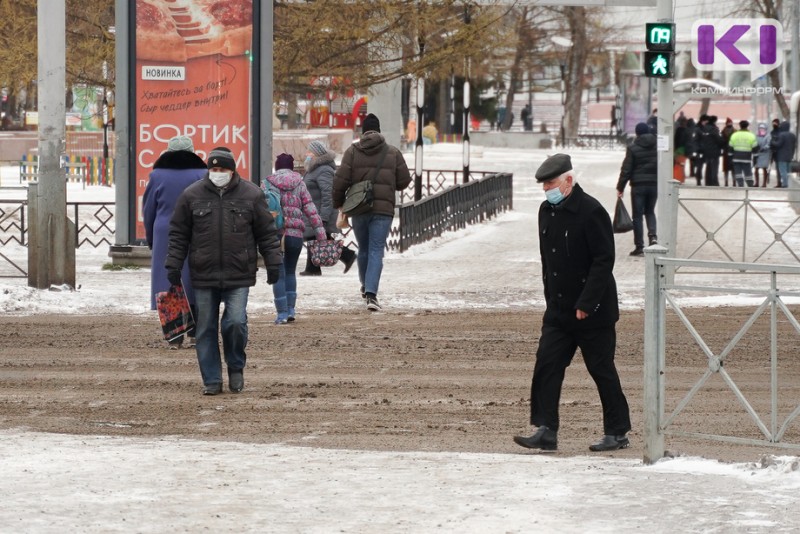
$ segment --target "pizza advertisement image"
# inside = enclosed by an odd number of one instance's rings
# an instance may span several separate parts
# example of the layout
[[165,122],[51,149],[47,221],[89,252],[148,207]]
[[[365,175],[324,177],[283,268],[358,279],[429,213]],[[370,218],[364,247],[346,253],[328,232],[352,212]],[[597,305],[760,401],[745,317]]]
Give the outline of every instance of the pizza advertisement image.
[[205,160],[209,151],[218,145],[230,148],[236,159],[237,172],[249,180],[251,172],[250,149],[251,140],[252,78],[253,0],[136,0],[135,15],[135,148],[135,229],[137,241],[145,238],[142,207],[142,197],[155,161],[165,151],[169,139],[177,135],[187,135],[192,138],[196,154]]

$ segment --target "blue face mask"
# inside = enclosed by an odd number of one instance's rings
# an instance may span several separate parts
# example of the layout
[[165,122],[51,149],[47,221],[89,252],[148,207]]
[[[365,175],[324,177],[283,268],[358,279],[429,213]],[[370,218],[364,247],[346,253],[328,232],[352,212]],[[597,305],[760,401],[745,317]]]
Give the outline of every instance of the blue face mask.
[[553,188],[545,191],[546,198],[548,202],[554,205],[558,204],[565,198],[563,194],[559,188]]
[[312,160],[312,156],[307,156],[304,162],[305,166],[309,166],[311,164]]

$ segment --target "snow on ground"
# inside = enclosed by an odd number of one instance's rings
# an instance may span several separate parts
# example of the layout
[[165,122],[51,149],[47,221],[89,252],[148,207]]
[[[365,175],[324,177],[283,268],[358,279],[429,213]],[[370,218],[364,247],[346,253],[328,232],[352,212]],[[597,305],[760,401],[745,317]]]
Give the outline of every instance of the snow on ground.
[[[284,444],[266,445],[185,440],[49,435],[16,429],[0,431],[0,465],[4,466],[1,482],[0,532],[162,532],[212,530],[227,532],[617,532],[623,530],[655,532],[796,532],[800,527],[800,462],[797,458],[766,456],[749,464],[724,464],[700,458],[670,458],[651,465],[600,456],[564,458],[525,454],[403,453],[315,449]],[[486,149],[472,160],[472,169],[514,172],[514,209],[490,222],[446,235],[401,254],[387,253],[380,295],[383,303],[389,309],[528,309],[542,306],[535,213],[545,195],[532,178],[546,151]],[[113,313],[149,314],[149,270],[102,271],[108,250],[77,251],[78,291],[37,291],[20,279],[0,279],[0,309],[4,314]],[[326,268],[323,276],[300,280],[299,306],[306,310],[345,309],[359,305],[357,276]],[[616,199],[615,187],[622,151],[574,151],[573,160],[583,187],[611,210]],[[643,308],[644,260],[626,256],[632,245],[631,233],[617,236],[617,279],[623,308]],[[425,169],[460,169],[460,145],[426,146]],[[68,199],[114,201],[113,188],[68,185]],[[272,313],[271,293],[262,276],[251,294],[250,313]],[[0,198],[24,198],[25,191],[7,188],[18,185],[15,167],[2,167]],[[740,296],[692,296],[701,305],[749,301]],[[793,217],[785,205],[773,209],[774,218]],[[24,258],[24,252],[5,245],[2,254]]]

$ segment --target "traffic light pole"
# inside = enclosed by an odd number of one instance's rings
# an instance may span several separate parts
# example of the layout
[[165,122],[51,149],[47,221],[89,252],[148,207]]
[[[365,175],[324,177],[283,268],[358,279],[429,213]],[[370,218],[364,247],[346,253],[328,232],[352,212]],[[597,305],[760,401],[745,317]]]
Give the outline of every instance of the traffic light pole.
[[[669,78],[662,78],[657,81],[657,97],[658,119],[657,124],[658,146],[658,201],[657,205],[658,237],[659,243],[667,248],[669,256],[673,256],[675,251],[675,214],[671,207],[673,203],[671,195],[676,194],[671,186],[673,179],[674,143],[674,125],[673,80]],[[657,17],[659,22],[672,22],[673,0],[658,0],[657,9]]]
[[[659,245],[667,248],[666,256],[675,256],[675,220],[670,196],[676,191],[672,186],[673,177],[672,173],[674,148],[673,143],[673,83],[671,77],[657,79],[658,114],[657,119],[658,151],[658,237]],[[657,379],[659,368],[657,356],[660,350],[658,336],[645,336],[645,349],[644,406],[643,426],[645,439],[643,455],[645,463],[651,464],[664,456],[664,435],[659,428],[660,415],[663,411],[663,400]],[[657,15],[659,22],[672,22],[672,0],[658,0]],[[645,304],[652,309],[658,298],[652,295]],[[646,322],[652,319],[653,313],[647,313]]]

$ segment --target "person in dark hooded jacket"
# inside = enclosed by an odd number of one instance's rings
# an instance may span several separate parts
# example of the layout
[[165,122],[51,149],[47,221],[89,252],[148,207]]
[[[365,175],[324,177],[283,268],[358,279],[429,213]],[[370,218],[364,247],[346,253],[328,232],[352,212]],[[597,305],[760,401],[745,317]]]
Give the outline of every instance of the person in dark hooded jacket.
[[657,137],[651,133],[646,123],[638,123],[635,129],[637,139],[627,148],[625,158],[622,164],[617,185],[618,197],[622,198],[626,184],[630,182],[631,188],[632,218],[634,229],[634,240],[635,247],[630,256],[642,256],[644,247],[643,232],[643,216],[647,222],[649,245],[657,243],[657,225],[655,209],[658,194],[657,179]]
[[[176,136],[169,140],[167,150],[156,160],[143,196],[143,219],[146,235],[146,241],[151,251],[151,309],[156,310],[155,294],[169,290],[170,285],[163,267],[167,254],[170,220],[173,214],[178,197],[191,184],[205,177],[207,170],[206,163],[195,154],[192,139],[187,136]],[[195,298],[187,261],[181,270],[184,290],[193,312],[196,316]],[[188,347],[194,346],[194,328],[188,332],[186,339],[182,336],[169,344],[169,348]]]
[[783,188],[787,188],[789,185],[790,164],[793,158],[796,149],[797,139],[796,135],[790,130],[790,123],[784,120],[780,125],[777,137],[773,137],[771,143],[771,147],[774,153],[779,176],[779,183],[774,187]]
[[396,147],[388,145],[380,131],[380,123],[378,117],[371,113],[364,119],[360,140],[346,149],[340,165],[335,174],[333,188],[333,207],[338,210],[344,204],[346,192],[352,184],[366,180],[373,180],[373,205],[371,211],[351,218],[351,223],[358,245],[357,262],[362,295],[369,311],[380,311],[381,307],[377,300],[377,296],[383,265],[383,258],[394,215],[396,192],[404,190],[411,183],[411,177],[403,155]]
[[719,175],[719,160],[722,152],[723,142],[720,131],[716,124],[717,116],[707,116],[707,119],[701,129],[701,134],[700,145],[705,163],[705,186],[719,186],[718,173]]

